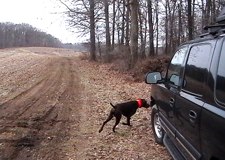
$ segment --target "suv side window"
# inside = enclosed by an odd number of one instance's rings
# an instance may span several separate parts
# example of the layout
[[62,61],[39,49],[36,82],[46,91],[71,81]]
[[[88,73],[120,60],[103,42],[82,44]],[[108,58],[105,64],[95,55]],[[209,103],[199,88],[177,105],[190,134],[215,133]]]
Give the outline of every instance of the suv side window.
[[216,87],[216,97],[219,102],[225,104],[225,42],[224,40],[223,44],[220,57],[218,68],[217,74]]
[[188,58],[187,63],[185,67],[185,72],[183,85],[183,89],[187,91],[191,92],[195,94],[201,95],[202,94],[201,90],[202,92],[203,85],[207,77],[207,67],[209,63],[209,59],[211,50],[211,45],[209,44],[203,44],[199,45],[196,45],[191,48]]
[[172,59],[168,69],[167,76],[167,80],[168,82],[177,86],[179,85],[180,76],[182,65],[184,62],[185,56],[188,48],[189,47],[185,46],[181,48],[175,53],[173,58]]

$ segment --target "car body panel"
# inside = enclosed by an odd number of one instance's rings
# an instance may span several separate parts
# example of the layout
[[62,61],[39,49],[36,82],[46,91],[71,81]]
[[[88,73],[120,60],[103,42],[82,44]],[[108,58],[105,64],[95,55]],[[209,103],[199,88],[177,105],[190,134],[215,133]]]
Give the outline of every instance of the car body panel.
[[[220,54],[225,54],[225,52],[221,52],[222,44],[225,49],[225,35],[214,38],[207,38],[202,40],[192,41],[184,45],[188,45],[188,51],[184,62],[181,66],[183,68],[178,76],[180,83],[176,79],[177,86],[168,82],[169,78],[165,77],[165,79],[158,84],[152,85],[152,90],[151,95],[154,102],[158,107],[161,124],[166,133],[182,155],[186,159],[224,159],[225,155],[225,106],[218,101],[215,94],[217,73]],[[196,89],[201,94],[196,94],[183,89],[186,82],[184,75],[189,52],[192,47],[193,46],[202,44],[209,44],[212,46],[210,52],[209,59],[203,61],[207,61],[207,65],[201,68],[204,73],[204,82]],[[178,78],[176,77],[172,79]]]

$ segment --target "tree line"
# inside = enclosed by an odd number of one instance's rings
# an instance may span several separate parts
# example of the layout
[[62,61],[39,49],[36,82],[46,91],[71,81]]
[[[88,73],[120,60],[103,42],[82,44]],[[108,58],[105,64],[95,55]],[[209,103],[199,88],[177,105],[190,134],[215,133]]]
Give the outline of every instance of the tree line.
[[58,0],[68,9],[65,13],[67,16],[67,21],[71,28],[74,28],[84,35],[90,35],[90,60],[96,60],[96,44],[104,44],[106,57],[117,46],[124,46],[128,47],[130,68],[132,68],[138,59],[142,59],[160,54],[166,54],[171,55],[181,43],[194,38],[198,35],[204,32],[203,27],[215,23],[215,20],[225,4],[225,0],[173,0],[169,1],[165,0],[144,0],[140,1],[136,0]]
[[9,23],[0,23],[0,48],[20,47],[28,47],[32,46],[43,47],[61,47],[62,45],[61,41],[51,35],[41,31],[35,28],[28,24],[15,24],[11,23],[7,22]]

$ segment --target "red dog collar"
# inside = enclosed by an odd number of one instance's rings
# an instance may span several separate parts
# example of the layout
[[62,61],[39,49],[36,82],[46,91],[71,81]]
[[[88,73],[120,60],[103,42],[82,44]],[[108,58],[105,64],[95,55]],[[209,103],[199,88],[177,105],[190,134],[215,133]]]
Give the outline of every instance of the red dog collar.
[[142,106],[142,100],[141,99],[137,99],[138,107],[141,108]]

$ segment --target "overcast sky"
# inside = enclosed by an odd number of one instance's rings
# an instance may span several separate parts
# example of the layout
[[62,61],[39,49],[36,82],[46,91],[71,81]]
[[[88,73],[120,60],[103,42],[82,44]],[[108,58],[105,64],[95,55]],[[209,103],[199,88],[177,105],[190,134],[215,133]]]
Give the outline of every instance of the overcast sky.
[[78,38],[75,34],[70,31],[68,26],[65,23],[65,17],[63,17],[63,14],[59,14],[66,10],[65,9],[57,0],[0,0],[0,22],[10,22],[18,24],[19,23],[27,23],[49,34],[50,34],[59,39],[64,43],[68,43],[69,42],[74,43],[78,42],[83,38]]

